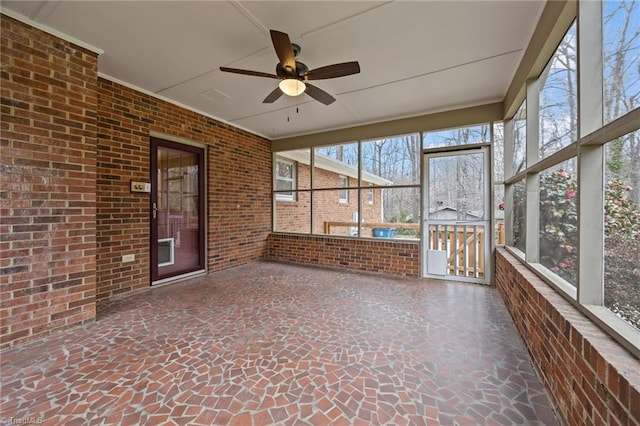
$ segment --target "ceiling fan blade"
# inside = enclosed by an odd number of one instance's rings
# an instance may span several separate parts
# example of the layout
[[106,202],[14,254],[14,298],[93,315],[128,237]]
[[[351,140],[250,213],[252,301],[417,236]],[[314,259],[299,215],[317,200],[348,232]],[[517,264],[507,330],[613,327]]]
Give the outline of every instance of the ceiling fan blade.
[[290,70],[291,74],[296,72],[295,57],[289,36],[285,33],[274,30],[270,30],[271,37],[274,48],[282,66],[286,70]]
[[319,88],[310,84],[306,83],[306,93],[313,98],[318,101],[325,105],[329,105],[337,99],[334,98],[326,92]]
[[257,71],[246,70],[233,68],[224,67],[220,67],[220,70],[224,72],[228,72],[233,73],[254,76],[271,78],[278,79],[280,78],[276,75]]
[[351,62],[339,63],[314,69],[307,72],[304,77],[307,80],[316,80],[334,78],[346,76],[359,73],[361,68],[356,60]]
[[283,95],[283,93],[279,87],[275,87],[277,88],[271,92],[263,101],[263,103],[273,103]]

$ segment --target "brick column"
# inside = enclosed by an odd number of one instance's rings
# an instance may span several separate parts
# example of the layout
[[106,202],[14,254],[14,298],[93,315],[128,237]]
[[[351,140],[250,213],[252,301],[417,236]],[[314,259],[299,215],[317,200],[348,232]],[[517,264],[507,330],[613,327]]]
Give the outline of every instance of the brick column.
[[3,15],[1,21],[1,62],[0,225],[0,286],[0,347],[5,348],[34,339],[55,330],[95,318],[96,253],[96,171],[97,55],[91,52]]

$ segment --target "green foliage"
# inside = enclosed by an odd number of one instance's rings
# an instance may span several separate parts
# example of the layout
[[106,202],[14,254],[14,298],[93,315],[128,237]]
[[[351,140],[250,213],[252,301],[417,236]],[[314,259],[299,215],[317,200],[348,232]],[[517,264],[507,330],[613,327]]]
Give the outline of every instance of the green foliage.
[[605,239],[605,259],[604,304],[614,313],[640,330],[640,238],[626,238],[613,232]]
[[623,170],[625,163],[623,156],[623,151],[624,139],[618,138],[608,144],[608,158],[606,162],[607,170],[615,176],[620,176]]
[[523,181],[515,183],[513,197],[514,201],[513,212],[513,234],[514,246],[525,252],[526,238],[526,198],[525,185]]
[[627,193],[633,189],[629,186],[625,185],[621,180],[615,178],[607,183],[605,190],[605,214],[604,219],[606,236],[615,235],[624,239],[636,239],[640,238],[640,211],[637,206],[632,200],[628,198]]
[[[577,181],[563,169],[549,173],[542,174],[540,180],[540,221],[541,225],[540,234],[540,262],[552,271],[575,285],[577,278]],[[633,189],[625,184],[620,180],[615,178],[608,182],[605,188],[604,218],[606,239],[612,236],[621,239],[628,239],[635,240],[640,239],[640,211],[637,206],[626,194]]]
[[542,174],[540,180],[540,262],[552,271],[573,284],[577,284],[577,182],[563,169],[549,173]]

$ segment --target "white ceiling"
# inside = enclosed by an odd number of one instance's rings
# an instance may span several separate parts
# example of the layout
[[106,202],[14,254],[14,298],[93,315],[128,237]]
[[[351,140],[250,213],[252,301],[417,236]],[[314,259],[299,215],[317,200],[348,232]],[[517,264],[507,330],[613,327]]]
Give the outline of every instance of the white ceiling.
[[[271,139],[275,139],[501,101],[512,78],[544,5],[544,0],[474,1],[355,1],[351,2],[281,1],[2,1],[2,7],[25,16],[36,23],[49,27],[104,51],[99,57],[99,71],[102,75],[155,94]],[[269,28],[284,32],[303,49],[298,59],[312,69],[335,63],[358,60],[361,74],[313,82],[338,100],[327,107],[304,94],[297,98],[284,96],[271,105],[261,102],[276,86],[277,80],[221,72],[218,67],[225,66],[274,73],[277,57],[271,44]]]

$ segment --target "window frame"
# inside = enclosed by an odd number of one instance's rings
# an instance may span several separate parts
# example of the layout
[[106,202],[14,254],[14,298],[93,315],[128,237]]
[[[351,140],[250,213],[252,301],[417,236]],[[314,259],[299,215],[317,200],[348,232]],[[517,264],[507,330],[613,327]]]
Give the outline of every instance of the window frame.
[[[297,162],[279,157],[276,157],[274,167],[274,185],[275,197],[277,201],[296,201],[297,184],[296,180],[297,170]],[[291,179],[283,179],[283,177],[277,175],[277,169],[278,171],[277,163],[282,163],[286,164],[291,165],[291,171],[292,175]],[[278,180],[286,182],[291,182],[291,190],[280,190],[276,189]]]
[[[602,2],[579,1],[573,14],[556,23],[557,27],[554,32],[557,42],[553,49],[542,49],[529,74],[539,73],[523,82],[524,89],[504,107],[510,114],[505,121],[505,216],[507,240],[506,249],[517,257],[529,268],[567,300],[634,355],[640,358],[640,332],[630,324],[618,317],[604,305],[604,228],[603,219],[604,199],[604,151],[606,143],[640,129],[640,106],[608,123],[604,123],[603,94],[603,73]],[[578,281],[575,287],[539,263],[539,179],[542,172],[572,158],[577,158],[578,226]],[[538,80],[548,62],[555,54],[557,47],[577,18],[576,34],[578,55],[577,62],[578,123],[577,140],[542,159],[539,154],[539,99]],[[508,220],[513,214],[513,186],[522,179],[526,179],[526,249],[524,254],[513,246],[513,227]],[[527,106],[526,125],[526,165],[524,170],[515,172],[507,159],[512,157],[515,143],[512,132],[515,110],[525,98]],[[555,41],[551,39],[546,42],[548,48]],[[603,188],[600,192],[593,188]]]
[[339,197],[338,202],[341,204],[349,204],[349,177],[344,175],[338,175],[338,189],[339,187],[338,196]]

